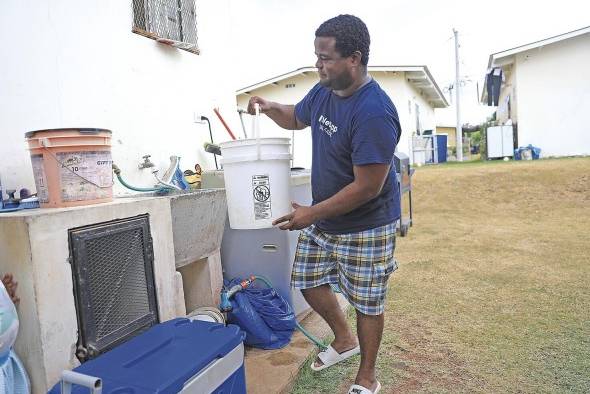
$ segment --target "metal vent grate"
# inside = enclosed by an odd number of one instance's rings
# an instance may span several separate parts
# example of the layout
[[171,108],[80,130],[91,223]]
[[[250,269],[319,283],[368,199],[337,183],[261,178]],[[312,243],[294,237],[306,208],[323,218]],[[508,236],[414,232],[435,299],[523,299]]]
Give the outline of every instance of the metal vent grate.
[[197,42],[197,22],[195,8],[195,0],[133,0],[133,31],[139,34],[170,44],[179,48],[187,50],[194,53],[199,53]]
[[158,322],[156,298],[153,276],[153,255],[148,215],[141,216],[69,230],[72,268],[79,326],[78,358],[82,361],[93,358],[138,334]]

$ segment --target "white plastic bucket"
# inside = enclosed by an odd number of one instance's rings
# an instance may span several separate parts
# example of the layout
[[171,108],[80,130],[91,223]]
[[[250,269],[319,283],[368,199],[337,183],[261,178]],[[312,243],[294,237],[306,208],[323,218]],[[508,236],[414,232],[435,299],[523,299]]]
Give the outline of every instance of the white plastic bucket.
[[231,229],[256,229],[272,227],[272,221],[286,214],[291,212],[289,192],[290,170],[290,138],[256,138],[224,142],[219,145],[221,149],[229,220]]

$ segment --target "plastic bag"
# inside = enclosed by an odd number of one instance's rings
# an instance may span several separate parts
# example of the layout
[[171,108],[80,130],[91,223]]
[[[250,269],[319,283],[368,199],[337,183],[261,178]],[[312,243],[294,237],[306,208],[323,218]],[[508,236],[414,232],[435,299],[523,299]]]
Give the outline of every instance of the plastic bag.
[[19,323],[17,312],[15,307],[11,299],[2,282],[0,280],[0,394],[26,394],[30,393],[30,383],[26,372],[21,362],[16,354],[12,349],[18,333]]
[[[296,321],[294,312],[289,304],[272,288],[249,287],[233,295],[235,296],[230,300],[233,309],[228,314],[228,323],[239,325],[246,334],[245,344],[251,346],[264,349],[280,349],[288,344],[296,327]],[[237,278],[225,283],[228,288],[240,283],[241,279]]]
[[3,284],[0,281],[0,358],[7,356],[15,342],[18,332],[19,326],[19,322],[15,306],[11,300],[9,295]]

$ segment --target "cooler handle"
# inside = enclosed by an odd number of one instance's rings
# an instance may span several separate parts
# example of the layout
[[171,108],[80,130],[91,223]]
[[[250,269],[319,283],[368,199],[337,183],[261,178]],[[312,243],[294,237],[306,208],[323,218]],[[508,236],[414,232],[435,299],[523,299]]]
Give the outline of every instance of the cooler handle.
[[99,378],[68,370],[63,370],[61,378],[61,394],[71,394],[72,389],[72,385],[79,385],[90,389],[92,394],[102,394],[102,380]]

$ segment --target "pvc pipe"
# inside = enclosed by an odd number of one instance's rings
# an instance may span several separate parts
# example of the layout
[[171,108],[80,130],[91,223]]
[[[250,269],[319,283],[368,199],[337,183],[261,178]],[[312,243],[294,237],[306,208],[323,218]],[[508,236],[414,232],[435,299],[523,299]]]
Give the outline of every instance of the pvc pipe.
[[79,373],[74,371],[65,370],[62,372],[61,391],[63,394],[67,394],[71,393],[72,388],[72,384],[79,385],[90,389],[93,394],[102,394],[102,380],[96,377]]
[[232,139],[235,140],[237,139],[229,127],[224,120],[219,111],[217,108],[214,108],[213,110],[229,134]]

